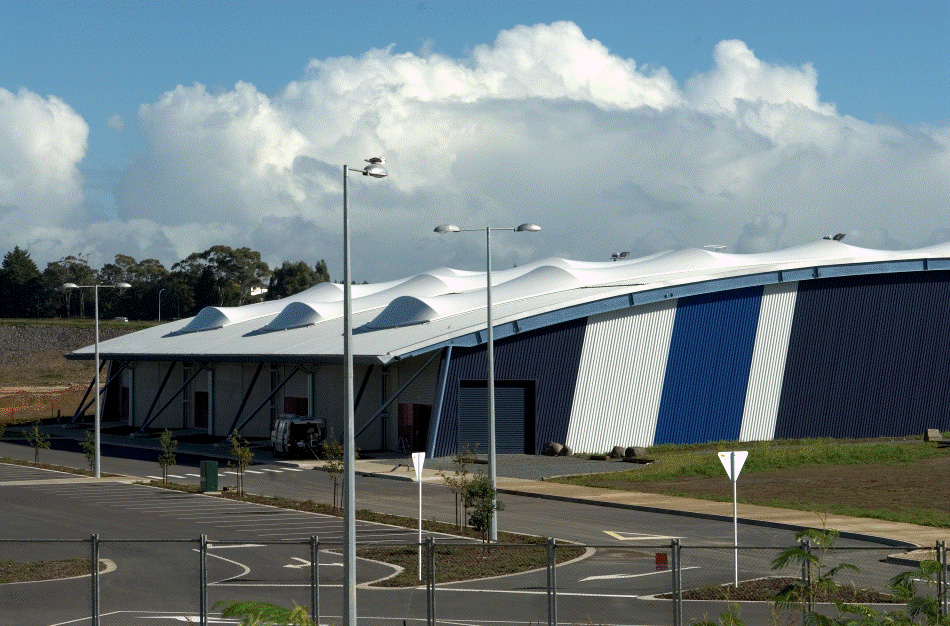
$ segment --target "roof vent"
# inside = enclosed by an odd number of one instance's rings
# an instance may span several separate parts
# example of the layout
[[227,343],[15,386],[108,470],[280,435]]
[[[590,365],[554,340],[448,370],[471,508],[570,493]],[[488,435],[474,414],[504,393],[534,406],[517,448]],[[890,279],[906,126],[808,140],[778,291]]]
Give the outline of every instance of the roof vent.
[[322,312],[313,305],[301,302],[292,302],[285,307],[272,321],[263,327],[262,331],[272,331],[289,329],[312,325],[327,318]]

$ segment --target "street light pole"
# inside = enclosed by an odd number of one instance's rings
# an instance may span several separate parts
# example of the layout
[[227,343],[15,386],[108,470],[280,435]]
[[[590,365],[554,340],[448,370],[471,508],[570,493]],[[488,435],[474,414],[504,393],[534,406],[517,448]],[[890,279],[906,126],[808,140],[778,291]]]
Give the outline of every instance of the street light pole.
[[100,397],[101,393],[100,384],[99,330],[99,316],[98,293],[99,287],[123,289],[131,287],[129,283],[120,282],[113,285],[78,285],[74,283],[65,283],[62,287],[67,290],[72,289],[91,288],[94,292],[94,316],[95,338],[94,344],[95,372],[95,407],[94,430],[94,478],[101,478],[101,414]]
[[[486,329],[487,391],[488,431],[489,443],[488,456],[489,476],[493,490],[497,493],[496,430],[495,425],[495,394],[494,351],[492,307],[491,250],[491,230],[522,232],[537,232],[541,230],[541,226],[531,223],[525,223],[513,228],[495,228],[486,226],[484,230],[486,235]],[[474,232],[482,229],[464,229],[452,224],[443,224],[433,230],[439,234],[458,232]],[[489,534],[489,541],[498,541],[497,510],[493,507],[490,523]]]
[[163,288],[159,290],[158,297],[158,322],[161,322],[161,296],[165,289]]
[[361,170],[352,169],[343,164],[343,221],[344,305],[343,309],[344,327],[344,400],[345,404],[344,439],[344,478],[343,493],[344,515],[344,625],[355,626],[357,621],[356,594],[356,543],[355,520],[355,435],[354,397],[353,388],[354,380],[352,346],[352,308],[348,203],[348,173],[352,171],[359,172],[366,176],[381,178],[389,174],[383,166],[384,158],[375,157],[365,160],[370,164]]

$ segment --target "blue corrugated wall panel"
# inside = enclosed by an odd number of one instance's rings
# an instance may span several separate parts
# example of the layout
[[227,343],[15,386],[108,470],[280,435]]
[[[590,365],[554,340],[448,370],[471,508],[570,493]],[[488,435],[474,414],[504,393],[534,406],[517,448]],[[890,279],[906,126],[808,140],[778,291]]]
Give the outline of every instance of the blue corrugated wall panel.
[[950,325],[946,322],[950,304],[950,271],[831,278],[800,283],[775,433],[775,438],[901,436],[921,433],[927,428],[950,429],[950,400],[948,394],[950,375]]
[[722,440],[737,440],[739,436],[745,397],[762,293],[762,287],[747,288],[680,299],[677,307],[654,443],[691,443]]
[[[536,384],[536,403],[535,454],[549,441],[565,442],[586,325],[585,318],[534,331],[526,332],[494,342],[495,380],[534,380]],[[436,436],[435,456],[447,456],[457,453],[458,421],[458,393],[460,380],[486,380],[486,346],[482,345],[472,348],[454,348],[446,385],[442,416]]]

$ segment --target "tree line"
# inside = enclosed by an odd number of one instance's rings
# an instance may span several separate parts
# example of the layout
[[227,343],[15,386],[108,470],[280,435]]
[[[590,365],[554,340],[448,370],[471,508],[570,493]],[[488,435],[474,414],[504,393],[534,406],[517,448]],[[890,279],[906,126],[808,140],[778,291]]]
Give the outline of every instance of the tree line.
[[136,260],[129,255],[117,254],[114,262],[95,270],[83,255],[67,256],[49,264],[41,271],[25,249],[17,247],[4,255],[0,270],[0,318],[45,318],[92,317],[94,313],[94,289],[63,289],[65,283],[81,285],[128,283],[132,286],[126,289],[99,289],[100,320],[121,316],[133,320],[166,320],[193,316],[205,306],[234,306],[287,297],[330,279],[326,263],[322,259],[312,267],[303,261],[285,261],[272,271],[258,252],[245,247],[235,249],[220,244],[199,253],[193,253],[168,269],[155,259]]

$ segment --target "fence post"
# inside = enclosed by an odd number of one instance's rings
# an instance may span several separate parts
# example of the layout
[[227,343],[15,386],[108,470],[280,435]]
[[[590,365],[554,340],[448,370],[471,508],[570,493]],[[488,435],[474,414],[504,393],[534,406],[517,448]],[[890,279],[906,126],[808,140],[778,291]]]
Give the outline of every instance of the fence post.
[[802,613],[801,618],[804,625],[807,613],[813,609],[813,602],[811,572],[811,562],[810,558],[811,552],[811,545],[809,539],[802,539],[800,542],[800,549],[805,552],[807,558],[803,559],[802,565],[801,580],[806,594],[802,600]]
[[100,597],[99,590],[99,538],[98,534],[92,534],[90,539],[91,553],[91,594],[92,626],[99,626],[100,609],[99,602]]
[[199,618],[201,626],[208,626],[207,585],[207,550],[208,548],[207,535],[201,534],[199,540]]
[[683,615],[682,614],[682,575],[681,561],[680,544],[678,539],[672,539],[670,544],[672,567],[673,617],[674,626],[682,626]]
[[548,622],[549,626],[557,626],[557,590],[556,567],[556,543],[554,538],[546,538],[547,565],[547,589],[548,611]]
[[316,536],[310,536],[311,568],[311,614],[314,624],[319,624],[319,559],[318,540]]
[[426,537],[425,543],[426,547],[427,607],[427,622],[428,626],[435,626],[436,622],[435,599],[435,548],[434,539],[431,535]]
[[939,566],[938,581],[939,617],[942,619],[950,614],[950,605],[947,604],[950,602],[950,584],[948,584],[948,576],[947,547],[945,541],[941,540],[936,543],[936,551],[935,556]]

